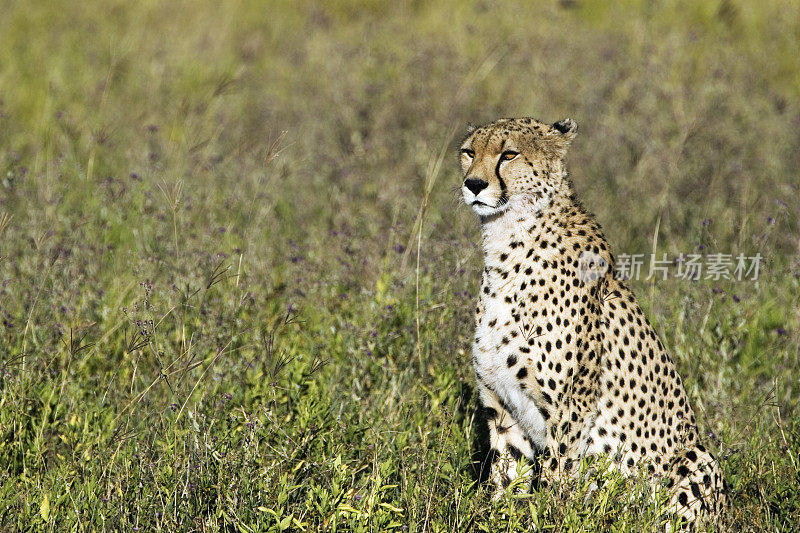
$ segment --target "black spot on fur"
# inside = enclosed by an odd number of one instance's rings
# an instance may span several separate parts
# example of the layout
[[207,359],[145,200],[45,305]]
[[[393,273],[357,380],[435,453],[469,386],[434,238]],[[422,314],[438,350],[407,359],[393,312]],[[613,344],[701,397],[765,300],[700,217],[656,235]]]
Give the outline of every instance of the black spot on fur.
[[499,414],[497,410],[491,407],[484,407],[483,410],[483,414],[487,421],[489,420],[493,420],[497,418]]
[[523,456],[522,452],[519,449],[512,445],[509,445],[507,449],[509,454],[516,460],[519,461]]

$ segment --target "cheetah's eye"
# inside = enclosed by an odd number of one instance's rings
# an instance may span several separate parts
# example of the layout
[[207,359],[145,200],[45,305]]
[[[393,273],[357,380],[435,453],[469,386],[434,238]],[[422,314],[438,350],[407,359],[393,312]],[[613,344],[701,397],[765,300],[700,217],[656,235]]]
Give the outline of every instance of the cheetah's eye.
[[474,157],[474,151],[470,149],[462,149],[461,151],[462,155],[466,155],[467,157],[472,158]]
[[519,153],[515,151],[506,151],[502,153],[500,157],[501,161],[508,161],[512,160],[517,157]]

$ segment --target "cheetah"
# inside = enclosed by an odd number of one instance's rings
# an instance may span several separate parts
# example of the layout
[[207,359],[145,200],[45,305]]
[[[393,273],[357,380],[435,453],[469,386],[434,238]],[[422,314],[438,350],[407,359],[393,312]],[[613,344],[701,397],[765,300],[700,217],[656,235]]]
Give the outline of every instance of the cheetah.
[[485,261],[476,316],[473,361],[482,408],[488,420],[492,461],[490,477],[499,496],[517,475],[518,461],[540,461],[540,485],[554,484],[575,475],[581,458],[604,455],[626,476],[642,469],[654,480],[660,480],[670,490],[670,508],[691,527],[718,520],[728,501],[719,463],[701,443],[684,387],[671,359],[627,284],[613,274],[614,257],[598,223],[577,199],[564,165],[565,154],[576,134],[577,122],[567,118],[551,125],[529,118],[499,120],[482,127],[471,127],[460,149],[464,200],[480,217]]

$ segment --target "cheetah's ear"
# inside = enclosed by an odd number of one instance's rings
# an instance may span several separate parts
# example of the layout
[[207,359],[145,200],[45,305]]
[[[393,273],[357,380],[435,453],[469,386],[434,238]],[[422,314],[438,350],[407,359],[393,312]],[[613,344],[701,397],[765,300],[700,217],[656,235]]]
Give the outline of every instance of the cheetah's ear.
[[477,129],[477,125],[471,122],[467,122],[466,135],[470,135]]
[[548,132],[548,136],[552,139],[555,152],[559,158],[564,158],[570,145],[576,134],[577,130],[577,123],[568,117],[563,120],[556,122],[552,125],[552,129]]
[[566,118],[562,120],[554,123],[552,127],[564,137],[567,141],[571,141],[575,137],[577,130],[577,124],[572,118]]

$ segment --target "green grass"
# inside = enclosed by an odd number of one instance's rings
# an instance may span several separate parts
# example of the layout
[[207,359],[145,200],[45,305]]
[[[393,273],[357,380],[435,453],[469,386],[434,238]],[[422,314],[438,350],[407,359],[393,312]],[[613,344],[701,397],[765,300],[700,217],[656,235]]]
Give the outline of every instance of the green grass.
[[[720,459],[734,499],[726,524],[733,531],[788,531],[800,528],[800,313],[800,155],[800,70],[795,59],[800,13],[793,1],[614,2],[334,2],[323,8],[311,2],[4,2],[0,19],[0,530],[449,531],[641,531],[658,527],[663,506],[643,481],[619,479],[601,469],[556,493],[545,491],[492,503],[479,477],[485,436],[479,422],[469,350],[481,258],[477,219],[459,203],[455,145],[466,124],[507,116],[577,119],[581,131],[567,159],[578,190],[618,253],[743,253],[766,258],[759,281],[634,281],[633,286],[684,377],[705,441]],[[592,480],[601,487],[592,499],[584,496]]]

